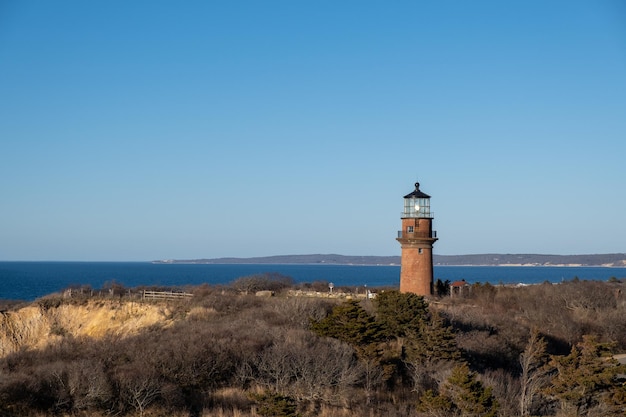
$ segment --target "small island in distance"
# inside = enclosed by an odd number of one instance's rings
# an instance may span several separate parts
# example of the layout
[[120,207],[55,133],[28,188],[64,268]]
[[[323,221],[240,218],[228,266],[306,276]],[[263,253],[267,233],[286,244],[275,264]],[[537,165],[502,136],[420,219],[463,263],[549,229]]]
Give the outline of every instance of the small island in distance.
[[[525,254],[481,254],[459,255],[433,255],[433,265],[438,266],[591,266],[614,267],[626,267],[626,253],[616,253],[612,254],[560,255]],[[163,260],[153,261],[153,263],[162,264],[184,263],[189,264],[318,264],[341,265],[400,265],[400,256],[350,256],[334,254],[311,254],[307,255],[285,255],[243,258],[231,257],[204,259],[174,260]]]

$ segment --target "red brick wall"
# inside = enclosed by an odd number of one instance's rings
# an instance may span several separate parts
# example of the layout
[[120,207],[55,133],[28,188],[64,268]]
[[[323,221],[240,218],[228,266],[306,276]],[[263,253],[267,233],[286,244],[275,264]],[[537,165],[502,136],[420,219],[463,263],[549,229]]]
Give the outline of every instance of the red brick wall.
[[[401,265],[400,292],[409,292],[425,296],[432,295],[433,279],[432,250],[432,246],[436,239],[431,237],[432,231],[432,220],[421,218],[402,218],[402,236],[397,239],[402,244]],[[408,232],[408,226],[413,226],[413,233]]]
[[[426,244],[418,245],[403,245],[402,250],[400,289],[401,292],[409,292],[421,295],[432,295],[433,268],[432,265],[432,245]],[[421,247],[422,253],[418,253]]]

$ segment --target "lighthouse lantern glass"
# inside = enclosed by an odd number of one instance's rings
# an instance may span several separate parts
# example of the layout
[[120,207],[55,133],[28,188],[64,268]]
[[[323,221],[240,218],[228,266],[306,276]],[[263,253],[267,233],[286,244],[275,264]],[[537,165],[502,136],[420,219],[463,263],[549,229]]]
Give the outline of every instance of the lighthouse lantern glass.
[[412,197],[410,198],[405,198],[404,209],[404,216],[408,217],[419,218],[431,218],[430,207],[430,198],[420,198]]

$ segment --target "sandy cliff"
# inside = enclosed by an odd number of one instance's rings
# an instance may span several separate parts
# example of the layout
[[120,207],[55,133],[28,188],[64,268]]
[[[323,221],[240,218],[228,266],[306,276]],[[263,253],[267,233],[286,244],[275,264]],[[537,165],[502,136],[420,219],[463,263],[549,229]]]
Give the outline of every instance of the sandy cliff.
[[135,334],[147,326],[156,325],[166,326],[171,323],[170,312],[162,305],[156,305],[132,302],[121,302],[117,300],[93,300],[80,305],[63,304],[58,306],[47,306],[43,303],[35,303],[17,310],[5,312],[0,315],[0,356],[4,356],[21,349],[42,348],[65,336],[98,338],[108,335],[114,335],[122,337]]

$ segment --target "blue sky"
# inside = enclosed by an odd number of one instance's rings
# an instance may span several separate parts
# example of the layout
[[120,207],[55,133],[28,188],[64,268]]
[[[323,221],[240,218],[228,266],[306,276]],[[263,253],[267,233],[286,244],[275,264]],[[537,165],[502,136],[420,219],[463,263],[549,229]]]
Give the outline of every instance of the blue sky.
[[572,254],[626,252],[626,7],[620,0],[568,1],[71,1],[3,1],[0,6],[0,260],[139,260],[319,253],[354,255],[400,255],[396,238],[404,197],[417,179],[432,198],[437,254],[504,253]]

